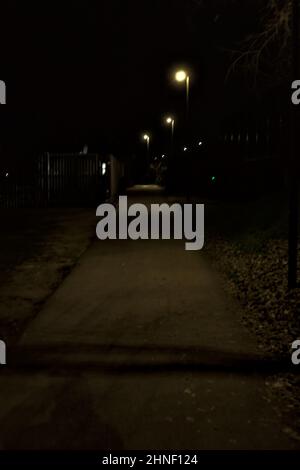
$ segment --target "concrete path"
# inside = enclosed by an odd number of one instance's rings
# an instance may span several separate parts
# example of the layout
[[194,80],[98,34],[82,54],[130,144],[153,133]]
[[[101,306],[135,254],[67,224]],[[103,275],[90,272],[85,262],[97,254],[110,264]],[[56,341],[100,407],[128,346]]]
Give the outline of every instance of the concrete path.
[[262,361],[250,336],[240,325],[235,305],[225,295],[203,252],[186,252],[181,241],[101,241],[96,240],[74,270],[50,299],[25,333],[17,349],[8,356],[8,366],[0,369],[0,448],[8,449],[185,449],[293,449],[298,445],[282,432],[282,426],[270,403],[266,401],[265,379],[273,367]]

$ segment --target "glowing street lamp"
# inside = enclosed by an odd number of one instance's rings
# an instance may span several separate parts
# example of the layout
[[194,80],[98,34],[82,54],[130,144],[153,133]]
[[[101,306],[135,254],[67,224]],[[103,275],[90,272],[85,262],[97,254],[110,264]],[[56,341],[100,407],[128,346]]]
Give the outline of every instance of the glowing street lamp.
[[187,79],[187,75],[186,71],[182,70],[178,70],[180,71],[177,71],[175,75],[175,79],[179,82],[182,82],[186,80]]
[[190,77],[187,71],[183,70],[178,70],[175,74],[175,80],[180,83],[181,83],[185,82],[186,88],[186,115],[187,121],[188,123],[189,111],[189,105],[190,85]]
[[150,141],[151,139],[149,134],[145,133],[143,136],[143,140],[146,142],[147,148],[147,156],[148,162],[149,164],[150,150]]
[[172,141],[174,137],[175,123],[175,119],[173,117],[169,116],[166,119],[166,124],[171,126],[172,134]]
[[165,123],[169,126],[171,126],[171,153],[173,153],[174,141],[175,122],[175,119],[171,116],[169,116],[165,118]]

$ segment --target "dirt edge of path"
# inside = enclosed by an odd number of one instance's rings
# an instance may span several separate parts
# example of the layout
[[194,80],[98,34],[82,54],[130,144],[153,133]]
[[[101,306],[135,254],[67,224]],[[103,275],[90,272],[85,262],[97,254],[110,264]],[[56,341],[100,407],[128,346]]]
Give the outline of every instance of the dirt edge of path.
[[5,281],[0,286],[0,339],[5,341],[8,346],[15,344],[28,325],[38,314],[42,307],[78,263],[81,257],[95,239],[95,222],[94,215],[91,211],[79,210],[78,211],[68,212],[65,218],[60,213],[47,233],[43,233],[37,250],[26,257],[21,263],[16,265],[7,273]]

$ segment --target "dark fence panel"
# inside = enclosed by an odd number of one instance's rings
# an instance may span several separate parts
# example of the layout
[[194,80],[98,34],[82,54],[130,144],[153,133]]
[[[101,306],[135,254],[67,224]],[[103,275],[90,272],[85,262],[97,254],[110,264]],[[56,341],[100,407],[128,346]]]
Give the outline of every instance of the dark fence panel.
[[41,155],[38,159],[36,169],[33,175],[12,175],[0,178],[0,208],[10,208],[60,206],[92,206],[101,202],[105,199],[109,185],[109,181],[107,174],[102,176],[102,167],[103,159],[97,154],[52,154],[49,153]]
[[39,196],[38,196],[40,204],[49,205],[92,205],[102,200],[106,189],[104,181],[101,174],[101,167],[102,161],[99,155],[95,154],[47,154],[42,155],[39,159],[38,180]]
[[10,178],[1,179],[0,184],[0,208],[12,208],[35,207],[37,204],[37,195],[36,188],[34,184],[29,184],[17,178],[8,177]]

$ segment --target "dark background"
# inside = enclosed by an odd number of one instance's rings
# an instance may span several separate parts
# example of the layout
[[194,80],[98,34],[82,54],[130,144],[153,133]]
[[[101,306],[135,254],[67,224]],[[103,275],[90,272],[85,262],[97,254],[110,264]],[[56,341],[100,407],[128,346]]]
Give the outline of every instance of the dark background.
[[179,128],[183,121],[184,91],[172,83],[171,76],[175,66],[188,65],[191,70],[191,119],[194,133],[215,130],[222,118],[240,108],[253,92],[246,81],[232,75],[228,81],[224,80],[230,61],[227,50],[259,26],[257,13],[261,2],[170,0],[117,0],[90,2],[76,1],[71,2],[42,2],[38,4],[11,1],[1,5],[1,78],[7,82],[7,106],[0,108],[2,143],[9,152],[4,152],[7,158],[28,159],[40,150],[78,150],[87,142],[94,150],[127,152],[140,151],[140,133],[149,129],[155,134],[154,144],[159,148],[167,132],[161,124],[162,114],[174,111],[179,117]]

